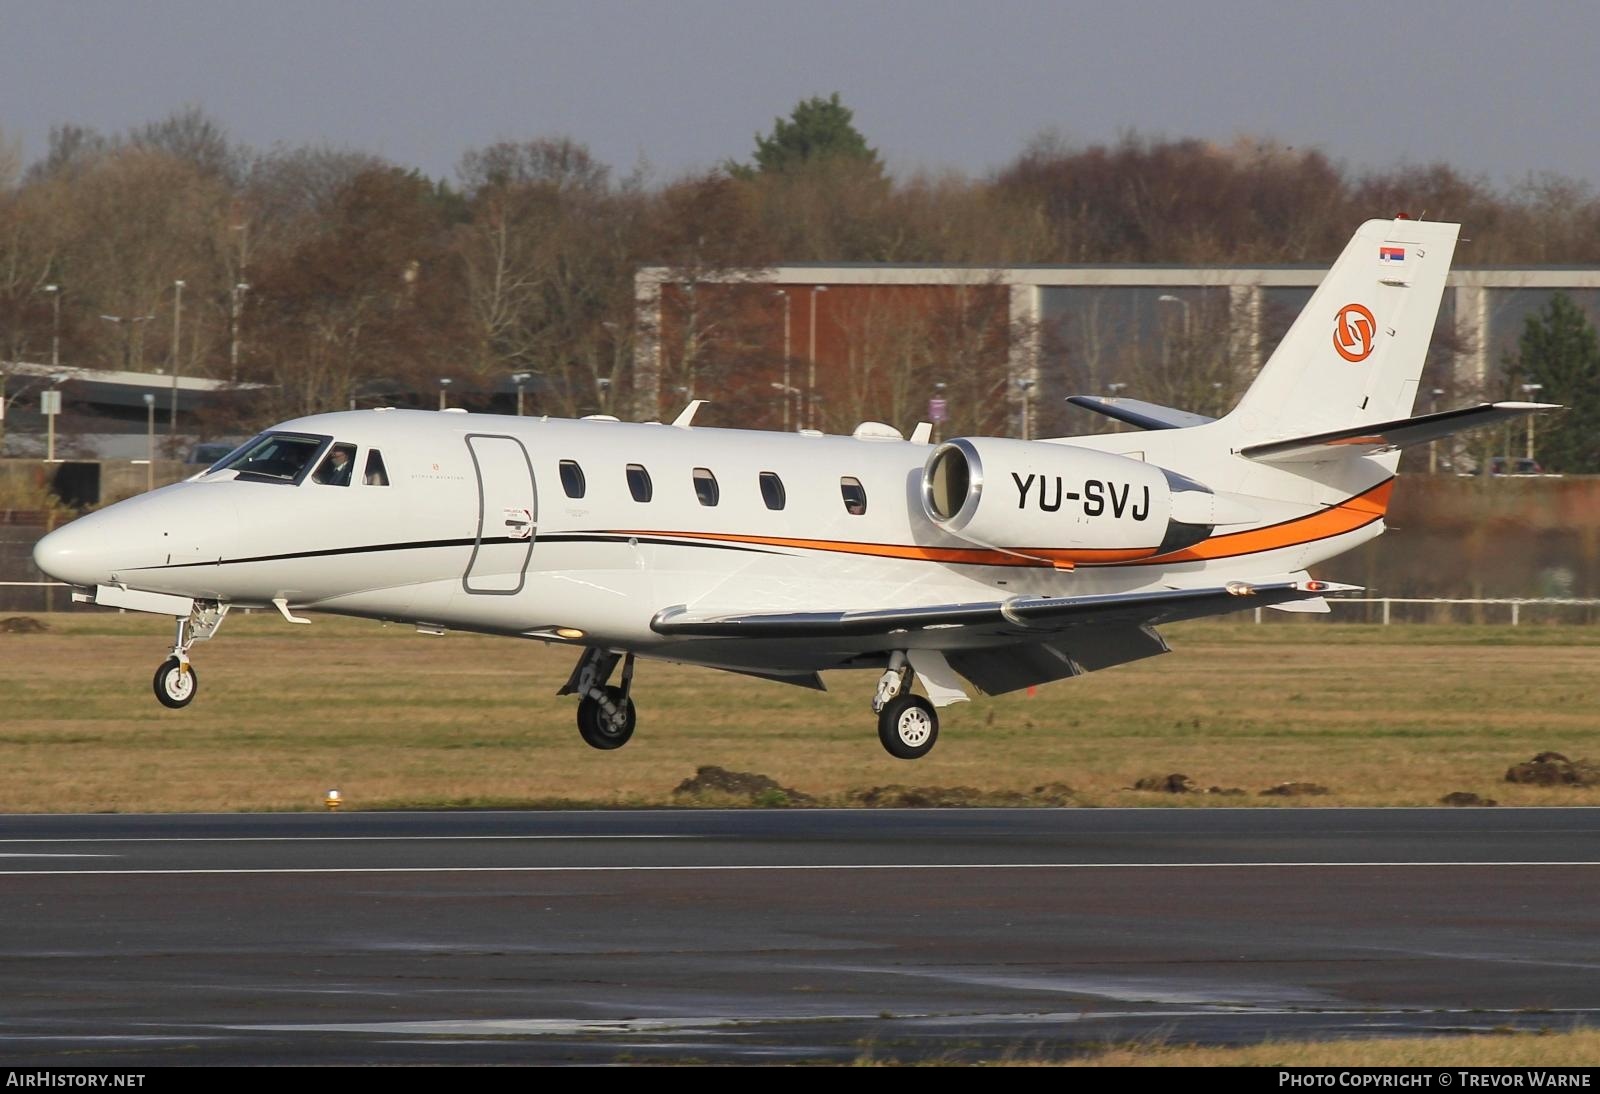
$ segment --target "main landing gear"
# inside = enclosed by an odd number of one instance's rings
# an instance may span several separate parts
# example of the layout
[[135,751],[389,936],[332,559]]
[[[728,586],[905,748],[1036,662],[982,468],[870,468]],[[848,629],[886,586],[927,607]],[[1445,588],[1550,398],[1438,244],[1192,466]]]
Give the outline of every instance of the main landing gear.
[[[631,695],[635,655],[592,647],[585,650],[559,694],[578,694],[577,725],[584,742],[597,749],[614,750],[629,742],[636,726],[636,711]],[[905,651],[894,651],[889,658],[888,666],[879,681],[872,705],[877,715],[880,742],[893,757],[910,760],[919,759],[933,749],[938,737],[939,719],[932,701],[909,691],[914,669]],[[939,658],[933,663],[918,661],[924,686],[943,704],[965,698],[937,669],[945,663]],[[623,666],[619,686],[608,684],[619,663]]]
[[[577,714],[578,729],[584,741],[595,749],[610,750],[619,748],[630,740],[636,724],[636,710],[630,694],[635,662],[632,652],[624,654],[591,647],[581,657],[568,682],[558,694],[578,694],[580,698]],[[619,660],[623,665],[620,687],[607,684]]]
[[933,704],[928,700],[909,691],[911,667],[905,653],[896,650],[891,656],[888,668],[880,679],[872,706],[878,717],[879,741],[891,755],[901,759],[918,759],[930,752],[938,738],[939,720]]
[[196,600],[188,617],[177,617],[175,642],[168,658],[157,669],[153,679],[153,689],[156,697],[164,706],[175,709],[187,706],[198,692],[198,676],[189,660],[188,651],[195,642],[207,640],[215,635],[230,608],[225,602]]

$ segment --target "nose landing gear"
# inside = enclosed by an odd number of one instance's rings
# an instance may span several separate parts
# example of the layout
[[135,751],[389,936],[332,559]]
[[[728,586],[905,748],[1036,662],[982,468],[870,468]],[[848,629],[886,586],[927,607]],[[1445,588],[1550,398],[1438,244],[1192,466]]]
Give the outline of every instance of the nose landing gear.
[[157,699],[168,708],[182,708],[191,702],[198,688],[198,675],[187,661],[173,656],[159,666],[153,680],[153,688]]
[[187,706],[194,698],[198,690],[198,676],[188,658],[188,650],[196,642],[211,639],[220,627],[229,609],[227,604],[216,601],[195,601],[188,617],[177,617],[175,641],[169,656],[158,668],[153,679],[153,688],[156,698],[166,707],[175,709]]

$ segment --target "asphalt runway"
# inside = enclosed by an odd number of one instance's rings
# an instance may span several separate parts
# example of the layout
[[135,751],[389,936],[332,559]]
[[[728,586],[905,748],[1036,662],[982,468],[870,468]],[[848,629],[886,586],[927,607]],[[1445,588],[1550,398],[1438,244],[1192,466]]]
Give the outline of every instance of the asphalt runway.
[[8,1065],[717,1062],[746,1063],[1068,1055],[1100,1042],[1150,1038],[1215,1043],[1600,1025],[1600,809],[1357,810],[1176,808],[1140,810],[678,811],[547,813],[0,817],[0,1054]]

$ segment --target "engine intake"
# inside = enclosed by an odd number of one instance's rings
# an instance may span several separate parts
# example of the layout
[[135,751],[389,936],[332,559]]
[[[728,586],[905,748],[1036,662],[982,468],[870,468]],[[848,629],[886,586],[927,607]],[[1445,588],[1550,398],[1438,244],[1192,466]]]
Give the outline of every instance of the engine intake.
[[1139,460],[1062,444],[991,438],[956,438],[938,447],[925,464],[921,499],[927,518],[946,532],[982,546],[1061,565],[1127,561],[1182,549],[1210,536],[1213,526],[1174,520],[1175,498],[1179,512],[1196,510],[1183,495],[1211,492],[1200,484]]

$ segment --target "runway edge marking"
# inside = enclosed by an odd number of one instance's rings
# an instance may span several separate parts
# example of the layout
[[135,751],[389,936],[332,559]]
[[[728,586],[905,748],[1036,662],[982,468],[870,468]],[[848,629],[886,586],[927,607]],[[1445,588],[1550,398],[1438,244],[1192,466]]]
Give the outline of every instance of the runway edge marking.
[[133,876],[270,875],[472,873],[543,873],[714,872],[833,871],[986,870],[1271,869],[1513,867],[1597,867],[1600,861],[1387,861],[1377,862],[1075,863],[919,864],[828,864],[553,866],[328,867],[115,869],[111,870],[0,870],[2,877],[49,876]]

